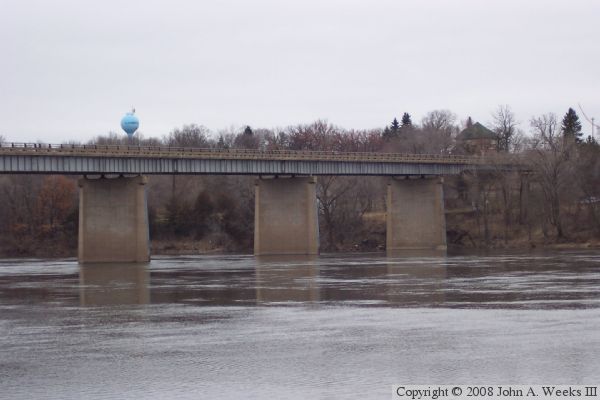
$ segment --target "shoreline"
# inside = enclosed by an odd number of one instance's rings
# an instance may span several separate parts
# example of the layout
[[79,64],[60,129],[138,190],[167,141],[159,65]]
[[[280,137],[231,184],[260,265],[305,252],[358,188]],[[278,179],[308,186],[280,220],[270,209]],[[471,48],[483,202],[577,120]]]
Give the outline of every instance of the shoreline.
[[[502,245],[498,244],[492,246],[480,247],[448,245],[447,255],[478,254],[525,253],[532,253],[548,251],[591,250],[600,250],[600,240],[586,242],[540,243],[529,243],[517,246],[513,244]],[[222,247],[209,248],[199,245],[189,245],[193,242],[182,241],[183,245],[177,246],[169,242],[160,241],[153,244],[151,254],[153,256],[230,255],[253,255],[252,249],[245,251],[241,249],[229,250]],[[0,259],[6,260],[35,259],[77,259],[77,249],[52,252],[33,252],[25,254],[13,254],[4,251],[0,252]],[[337,251],[327,251],[320,254],[386,254],[386,250],[345,248]]]

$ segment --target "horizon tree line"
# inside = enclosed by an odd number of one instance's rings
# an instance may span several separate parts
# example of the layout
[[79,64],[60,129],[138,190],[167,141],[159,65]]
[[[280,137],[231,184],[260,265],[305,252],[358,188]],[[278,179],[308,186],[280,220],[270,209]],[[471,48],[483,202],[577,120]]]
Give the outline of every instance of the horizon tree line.
[[[530,119],[530,135],[525,135],[509,106],[500,106],[494,113],[491,128],[497,135],[497,148],[500,154],[528,164],[531,171],[528,175],[508,174],[499,166],[490,171],[447,178],[445,184],[447,208],[467,210],[458,217],[448,217],[449,241],[456,245],[485,246],[507,245],[519,239],[535,243],[600,237],[600,145],[590,137],[584,140],[582,125],[576,113],[571,107],[560,121],[552,112]],[[135,144],[158,146],[344,151],[401,152],[451,154],[460,150],[455,138],[461,130],[455,114],[447,110],[433,110],[416,125],[407,112],[383,129],[347,130],[322,120],[275,130],[249,127],[217,131],[216,135],[202,125],[191,124],[176,128],[161,138],[134,137]],[[241,176],[154,176],[148,185],[151,236],[160,242],[200,241],[216,248],[243,251],[251,249],[253,233],[254,178]],[[50,247],[72,252],[76,244],[77,212],[77,189],[72,177],[0,176],[0,242],[0,252],[5,248],[21,249],[19,255]],[[322,250],[329,251],[355,249],[375,249],[385,243],[381,213],[385,212],[385,178],[325,176],[317,180]],[[129,144],[125,136],[112,133],[91,139],[90,144]],[[460,124],[465,127],[474,121],[468,119]]]

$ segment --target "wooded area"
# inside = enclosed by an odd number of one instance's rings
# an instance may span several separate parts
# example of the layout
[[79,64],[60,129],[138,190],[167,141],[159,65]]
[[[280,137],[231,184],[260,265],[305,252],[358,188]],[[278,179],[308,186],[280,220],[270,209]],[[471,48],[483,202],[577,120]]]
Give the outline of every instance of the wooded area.
[[[136,136],[131,144],[192,147],[389,152],[431,154],[499,153],[511,160],[529,165],[529,172],[507,172],[500,163],[497,168],[445,178],[444,184],[449,246],[486,248],[501,247],[527,247],[563,243],[600,244],[600,145],[590,136],[584,138],[580,121],[575,111],[570,108],[561,121],[554,113],[531,118],[528,135],[520,130],[516,117],[508,106],[501,106],[494,113],[489,136],[476,136],[487,128],[468,119],[459,125],[454,114],[446,110],[431,111],[416,125],[407,113],[383,129],[347,130],[323,121],[293,126],[281,130],[244,128],[237,131],[233,129],[214,133],[200,125],[188,125],[175,129],[161,139]],[[154,253],[194,253],[212,251],[250,252],[252,248],[254,213],[254,177],[238,176],[152,176],[148,185],[150,230]],[[76,176],[0,176],[0,252],[5,256],[75,256],[77,245],[78,201]],[[385,244],[385,210],[386,178],[326,176],[318,178],[317,189],[322,251],[371,251],[383,249]],[[91,140],[90,144],[128,144],[128,138],[111,133]]]

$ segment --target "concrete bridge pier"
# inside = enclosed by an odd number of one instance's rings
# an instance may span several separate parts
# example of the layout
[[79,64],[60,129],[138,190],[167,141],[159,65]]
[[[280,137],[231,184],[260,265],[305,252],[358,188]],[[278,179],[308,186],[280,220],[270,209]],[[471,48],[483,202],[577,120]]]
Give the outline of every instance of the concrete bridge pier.
[[261,177],[255,181],[255,220],[254,251],[255,255],[311,255],[318,254],[319,248],[319,239],[316,194],[316,177],[277,177],[266,179]]
[[386,247],[388,251],[419,250],[447,250],[443,190],[443,179],[439,177],[421,177],[415,178],[405,177],[403,178],[392,178],[388,180],[387,195],[387,230]]
[[149,233],[145,185],[148,179],[144,176],[126,177],[121,176],[113,179],[108,179],[103,176],[99,179],[89,179],[85,177],[79,180],[80,190],[78,252],[78,259],[80,263],[120,262],[149,262],[150,256]]

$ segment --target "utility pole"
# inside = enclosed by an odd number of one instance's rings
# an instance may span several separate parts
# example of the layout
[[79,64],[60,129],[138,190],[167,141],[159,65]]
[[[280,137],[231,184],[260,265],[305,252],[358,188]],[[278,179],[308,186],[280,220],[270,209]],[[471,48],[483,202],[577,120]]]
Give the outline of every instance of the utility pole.
[[593,141],[595,139],[594,135],[594,131],[596,127],[595,122],[595,118],[593,117],[589,118],[585,113],[581,105],[582,104],[578,104],[581,111],[581,112],[586,120],[591,123],[592,128],[591,133],[591,137]]

